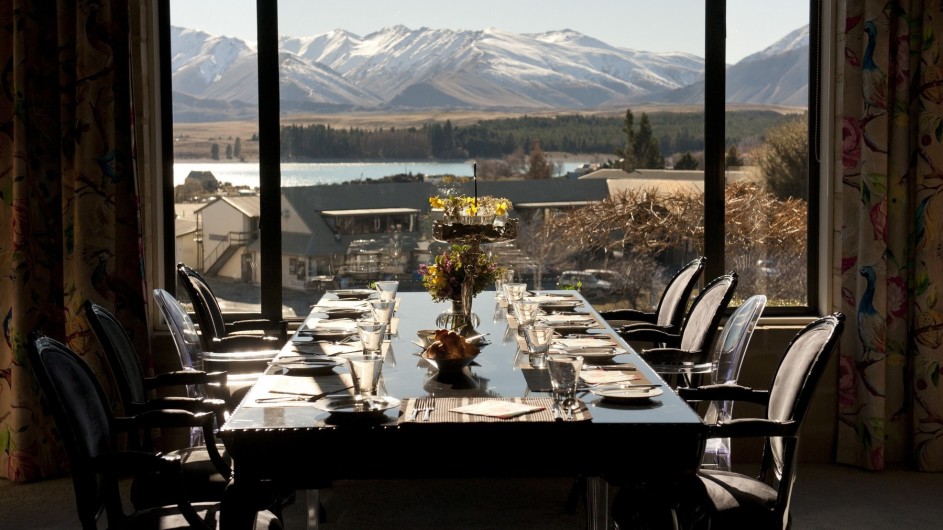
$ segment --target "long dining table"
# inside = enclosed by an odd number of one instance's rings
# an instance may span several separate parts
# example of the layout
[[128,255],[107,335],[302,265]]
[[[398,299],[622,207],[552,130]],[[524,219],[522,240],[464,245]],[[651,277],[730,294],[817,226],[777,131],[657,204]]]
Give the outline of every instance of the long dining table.
[[[364,413],[328,412],[322,401],[305,399],[307,395],[333,391],[335,397],[354,392],[342,356],[360,352],[359,342],[343,339],[345,317],[355,317],[365,308],[362,301],[340,297],[329,291],[313,307],[311,313],[218,432],[233,460],[234,476],[223,503],[221,521],[223,528],[251,528],[254,514],[276,489],[315,490],[330,487],[332,481],[366,479],[591,477],[591,487],[621,486],[673,474],[695,473],[702,453],[706,428],[698,415],[639,356],[576,291],[549,291],[536,294],[535,300],[572,299],[566,311],[544,317],[550,325],[558,326],[559,345],[571,353],[585,351],[586,369],[598,378],[616,371],[663,390],[659,395],[642,399],[610,399],[585,389],[580,392],[580,408],[571,418],[551,413],[548,371],[531,366],[515,321],[493,291],[484,291],[474,298],[473,310],[481,321],[474,327],[486,339],[473,363],[462,369],[441,372],[420,356],[418,330],[435,329],[437,316],[449,307],[447,303],[435,303],[426,292],[398,292],[395,315],[383,351],[384,360],[379,394],[387,396],[385,410]],[[505,419],[452,412],[456,407],[496,400],[532,406],[543,411]],[[420,398],[435,395],[436,409],[430,419],[413,413]],[[612,342],[614,349],[606,355],[582,346],[587,340]],[[605,513],[591,517],[587,526],[605,525]],[[565,315],[593,321],[571,325]],[[589,511],[607,510],[604,499]],[[323,360],[337,357],[336,366]]]

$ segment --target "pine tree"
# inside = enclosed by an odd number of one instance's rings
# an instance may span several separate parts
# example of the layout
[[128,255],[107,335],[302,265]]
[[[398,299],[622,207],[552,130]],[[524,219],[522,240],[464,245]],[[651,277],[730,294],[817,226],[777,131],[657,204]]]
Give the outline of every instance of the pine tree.
[[210,152],[212,160],[219,160],[220,158],[220,149],[218,144],[216,143],[212,143]]
[[227,159],[232,159],[233,157],[233,149],[232,144],[227,143],[226,146],[225,151],[225,155]]
[[637,160],[635,155],[636,137],[634,129],[634,118],[631,109],[627,109],[622,130],[626,137],[626,143],[625,148],[621,151],[616,150],[616,155],[622,157],[622,170],[629,172],[634,171],[637,166]]
[[528,165],[527,178],[532,179],[549,179],[552,175],[552,165],[548,162],[540,144],[539,140],[535,140],[532,145],[528,161]]
[[698,169],[699,165],[698,160],[689,152],[685,152],[680,159],[676,161],[673,167],[676,170],[694,170]]
[[233,151],[233,156],[238,159],[241,159],[241,141],[239,137],[236,137],[234,142]]
[[649,119],[646,113],[642,113],[638,133],[635,137],[634,150],[636,164],[636,168],[664,169],[664,159],[661,154],[659,142],[653,133]]

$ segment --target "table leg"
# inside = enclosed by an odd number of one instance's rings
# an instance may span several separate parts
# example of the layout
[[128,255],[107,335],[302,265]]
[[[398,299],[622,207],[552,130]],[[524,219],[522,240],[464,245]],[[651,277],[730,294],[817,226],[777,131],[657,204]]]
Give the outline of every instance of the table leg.
[[605,479],[598,477],[587,477],[586,482],[586,498],[587,530],[608,530],[608,484]]
[[316,530],[319,528],[320,510],[320,497],[318,489],[310,489],[305,491],[306,496],[307,518],[306,526],[308,530]]

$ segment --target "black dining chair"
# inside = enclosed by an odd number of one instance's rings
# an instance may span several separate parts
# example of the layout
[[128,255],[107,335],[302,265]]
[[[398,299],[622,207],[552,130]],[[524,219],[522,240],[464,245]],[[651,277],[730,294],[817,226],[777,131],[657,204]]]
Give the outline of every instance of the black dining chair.
[[611,323],[627,321],[621,328],[626,331],[637,328],[654,328],[670,333],[677,333],[683,320],[692,293],[700,278],[706,262],[706,257],[698,257],[677,271],[667,284],[654,311],[645,311],[626,308],[601,311],[600,315]]
[[[155,425],[155,420],[146,416],[160,416],[156,424],[166,426],[212,425],[214,418],[212,412],[194,413],[183,410],[150,410],[131,417],[114,417],[101,387],[88,365],[68,347],[57,341],[34,333],[28,339],[28,354],[30,365],[55,420],[58,432],[69,458],[79,520],[84,530],[98,529],[98,520],[104,512],[109,528],[154,528],[171,529],[196,528],[211,529],[219,527],[220,511],[219,503],[190,502],[187,484],[182,479],[181,456],[173,453],[159,455],[140,451],[119,451],[115,440],[120,431],[134,430]],[[128,511],[123,504],[119,487],[119,477],[160,474],[167,485],[167,493],[175,498],[175,504]],[[272,513],[264,510],[257,513],[255,528],[273,530],[283,528],[280,520]],[[212,437],[211,427],[206,435]]]
[[[145,377],[138,355],[128,334],[117,318],[103,307],[89,300],[83,304],[84,313],[107,358],[121,399],[124,415],[132,416],[151,411],[183,409],[194,413],[210,412],[217,420],[210,428],[215,428],[222,424],[228,411],[226,400],[209,398],[200,395],[188,396],[154,396],[155,390],[162,388],[213,385],[225,389],[225,372],[208,373],[194,370],[183,370],[159,374],[153,377]],[[214,436],[207,437],[203,426],[191,427],[190,446],[176,451],[181,457],[182,472],[191,499],[200,501],[221,500],[226,486],[231,476],[231,463],[222,444],[215,443]],[[131,492],[131,501],[137,507],[167,504],[168,492],[163,484],[142,480],[135,482]],[[154,450],[148,434],[149,429],[144,429],[142,433],[129,433],[129,441],[135,449]],[[159,417],[154,412],[148,417]]]
[[[674,491],[662,490],[668,498],[662,505],[674,506],[683,526],[702,528],[739,528],[782,529],[789,528],[791,523],[790,510],[791,496],[797,476],[797,451],[801,426],[818,384],[841,337],[845,318],[842,313],[834,313],[808,324],[790,341],[781,357],[768,389],[754,389],[738,385],[706,385],[696,388],[681,388],[678,395],[689,401],[743,401],[762,407],[764,413],[751,417],[739,418],[708,427],[708,439],[717,437],[762,438],[763,452],[757,475],[753,476],[729,471],[701,468],[695,477],[680,481],[683,496]],[[621,527],[629,527],[640,506],[638,496],[627,490],[618,492],[613,502],[613,517]]]
[[639,353],[652,368],[661,375],[680,377],[679,385],[688,386],[698,384],[700,376],[710,372],[713,341],[723,315],[733,296],[738,282],[738,275],[734,271],[713,280],[698,293],[687,312],[678,333],[672,333],[652,328],[637,328],[619,331],[620,336],[627,341],[651,343],[657,347],[642,349]]
[[280,348],[287,339],[287,321],[274,321],[263,319],[253,319],[226,323],[218,301],[207,281],[195,270],[181,262],[176,267],[179,281],[183,286],[193,305],[204,351],[213,352],[230,352],[259,350]]

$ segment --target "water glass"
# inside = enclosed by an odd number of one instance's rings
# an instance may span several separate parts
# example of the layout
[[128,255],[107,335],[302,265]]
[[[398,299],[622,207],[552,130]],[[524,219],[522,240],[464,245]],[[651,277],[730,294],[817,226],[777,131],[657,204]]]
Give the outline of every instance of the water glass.
[[357,395],[361,400],[376,395],[382,369],[383,359],[381,355],[371,354],[367,355],[356,355],[347,357],[348,367]]
[[533,354],[545,354],[549,351],[554,334],[554,330],[551,326],[530,324],[523,328],[524,337],[528,353]]
[[398,281],[376,281],[375,285],[379,295],[380,300],[395,300],[399,283]]
[[527,287],[527,283],[504,283],[505,297],[509,304],[522,299]]
[[574,410],[579,407],[575,396],[576,388],[583,362],[583,357],[575,355],[554,354],[547,356],[547,365],[549,372],[554,400],[557,405],[568,410]]
[[535,301],[529,301],[522,300],[513,302],[513,307],[515,318],[518,323],[518,331],[522,332],[526,326],[533,324],[539,311],[539,303]]
[[506,269],[496,274],[495,280],[496,298],[499,300],[505,298],[505,290],[504,285],[507,283],[513,282],[514,270],[512,269]]
[[373,315],[375,320],[386,324],[388,329],[391,322],[396,300],[371,300],[370,303]]
[[362,345],[364,354],[378,354],[381,352],[383,340],[387,327],[386,323],[374,320],[365,320],[357,322],[357,327]]

